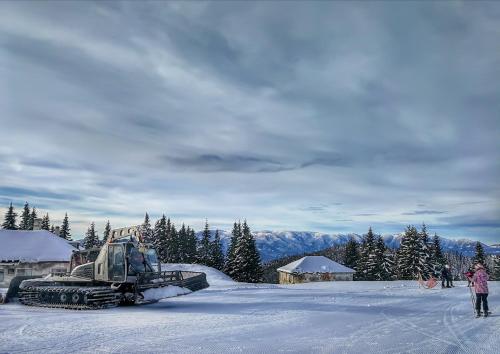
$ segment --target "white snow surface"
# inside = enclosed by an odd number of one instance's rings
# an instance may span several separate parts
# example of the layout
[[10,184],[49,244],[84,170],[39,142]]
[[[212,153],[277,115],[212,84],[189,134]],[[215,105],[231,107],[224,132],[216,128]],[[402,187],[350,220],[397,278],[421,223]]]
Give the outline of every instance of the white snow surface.
[[0,261],[42,262],[43,261],[64,261],[69,262],[73,251],[76,249],[63,239],[46,230],[32,231],[8,230],[0,230]]
[[295,261],[277,269],[277,270],[289,273],[355,273],[355,270],[333,261],[326,257],[322,256],[307,256]]
[[420,289],[415,281],[382,282],[324,282],[295,285],[249,284],[228,282],[223,285],[212,285],[207,289],[183,296],[162,300],[156,304],[91,311],[77,311],[28,307],[15,303],[0,305],[0,353],[262,353],[497,353],[500,346],[500,318],[495,314],[499,311],[500,295],[500,284],[491,281],[489,302],[493,315],[488,318],[474,319],[469,290],[464,283],[457,282],[455,289]]
[[191,291],[188,289],[176,286],[168,286],[160,288],[154,288],[146,290],[143,294],[144,296],[144,300],[150,301],[153,300],[158,300],[181,295],[189,294]]

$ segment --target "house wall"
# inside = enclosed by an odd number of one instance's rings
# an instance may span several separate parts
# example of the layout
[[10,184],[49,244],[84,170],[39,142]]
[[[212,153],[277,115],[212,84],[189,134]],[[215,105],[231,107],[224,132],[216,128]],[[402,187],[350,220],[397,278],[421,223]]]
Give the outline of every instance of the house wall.
[[290,284],[311,282],[326,281],[353,281],[353,273],[312,273],[296,274],[292,274],[284,272],[279,272],[279,284]]
[[49,274],[53,272],[69,271],[69,262],[49,262],[27,263],[18,262],[16,263],[0,263],[0,287],[9,287],[10,282],[15,276],[22,275],[45,275]]

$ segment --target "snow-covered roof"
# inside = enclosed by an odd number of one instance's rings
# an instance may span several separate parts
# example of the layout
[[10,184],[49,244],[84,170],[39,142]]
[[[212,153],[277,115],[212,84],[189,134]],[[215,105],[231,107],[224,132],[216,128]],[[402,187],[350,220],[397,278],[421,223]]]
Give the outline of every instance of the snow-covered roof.
[[65,240],[48,231],[43,230],[31,231],[9,230],[0,230],[0,262],[18,261],[25,262],[64,261],[69,261],[71,257],[72,253],[76,249]]
[[333,261],[326,257],[322,256],[306,256],[296,261],[292,262],[285,266],[278,268],[277,270],[282,272],[291,273],[353,273],[356,271],[352,269]]

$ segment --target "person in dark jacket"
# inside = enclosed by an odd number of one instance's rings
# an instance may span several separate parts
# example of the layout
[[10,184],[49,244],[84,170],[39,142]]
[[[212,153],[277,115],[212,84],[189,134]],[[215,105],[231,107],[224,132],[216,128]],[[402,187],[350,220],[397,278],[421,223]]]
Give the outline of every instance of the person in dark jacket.
[[[442,287],[443,288],[451,288],[450,283],[451,271],[450,273],[449,265],[445,265],[442,269],[441,273]],[[445,284],[445,280],[446,282],[446,287]]]

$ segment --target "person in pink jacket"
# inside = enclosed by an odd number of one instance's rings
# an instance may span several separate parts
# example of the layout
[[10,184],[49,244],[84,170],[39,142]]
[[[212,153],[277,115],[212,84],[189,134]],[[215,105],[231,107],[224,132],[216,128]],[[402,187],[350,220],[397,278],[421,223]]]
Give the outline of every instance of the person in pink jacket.
[[488,275],[482,265],[478,263],[475,267],[475,272],[472,278],[472,283],[473,281],[474,288],[476,295],[476,309],[477,317],[481,317],[481,304],[482,302],[484,315],[486,318],[489,314],[488,310],[488,303],[487,299],[488,295]]

